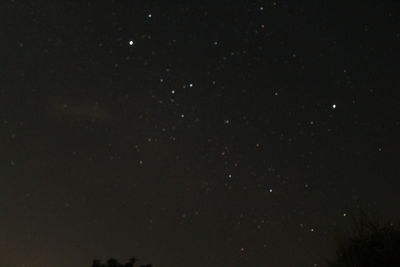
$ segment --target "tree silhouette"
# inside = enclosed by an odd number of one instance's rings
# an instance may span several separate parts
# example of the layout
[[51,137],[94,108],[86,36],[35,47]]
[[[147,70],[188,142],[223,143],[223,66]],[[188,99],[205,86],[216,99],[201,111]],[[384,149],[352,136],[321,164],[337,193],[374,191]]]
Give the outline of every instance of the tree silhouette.
[[336,256],[334,260],[327,260],[328,267],[396,267],[400,266],[400,227],[391,223],[381,223],[379,219],[371,219],[369,216],[362,212],[358,218],[353,218],[354,222],[354,228],[352,233],[347,237],[338,238],[337,243]]
[[124,265],[124,267],[134,267],[135,264],[138,260],[135,258],[131,258],[129,262]]
[[[128,263],[123,264],[119,263],[116,259],[112,258],[110,258],[107,262],[106,264],[102,264],[101,260],[95,259],[94,261],[93,259],[92,267],[134,267],[136,262],[139,261],[135,258],[131,258]],[[146,265],[141,265],[138,267],[152,267],[151,263]]]

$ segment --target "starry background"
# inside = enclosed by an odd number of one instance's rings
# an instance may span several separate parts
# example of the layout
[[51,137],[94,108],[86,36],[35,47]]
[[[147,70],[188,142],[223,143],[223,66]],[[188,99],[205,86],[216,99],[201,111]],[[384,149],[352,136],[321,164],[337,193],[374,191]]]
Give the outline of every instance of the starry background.
[[396,0],[356,4],[330,1],[54,1],[47,0],[24,1],[1,1],[0,8],[0,55],[2,66],[0,73],[0,262],[1,266],[53,267],[90,266],[92,259],[115,257],[123,261],[133,256],[159,267],[284,266],[323,266],[322,258],[333,254],[335,233],[346,228],[360,207],[394,221],[400,218],[396,205],[399,201],[400,98],[399,93],[400,4]]

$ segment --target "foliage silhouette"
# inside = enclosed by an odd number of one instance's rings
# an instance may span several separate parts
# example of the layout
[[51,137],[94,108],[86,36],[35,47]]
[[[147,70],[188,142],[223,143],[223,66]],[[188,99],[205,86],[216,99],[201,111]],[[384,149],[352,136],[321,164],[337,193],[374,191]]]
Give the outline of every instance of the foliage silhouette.
[[[138,260],[135,258],[131,258],[128,263],[123,264],[119,263],[116,259],[112,258],[110,258],[105,265],[100,260],[96,259],[93,262],[92,267],[135,267],[135,264]],[[141,265],[138,267],[152,267],[151,263],[146,265]]]
[[337,243],[336,256],[334,260],[326,260],[329,267],[400,267],[400,224],[395,225],[391,223],[383,223],[378,219],[374,219],[362,212],[358,218],[353,217],[354,225],[352,232],[349,236],[340,238],[337,239]]

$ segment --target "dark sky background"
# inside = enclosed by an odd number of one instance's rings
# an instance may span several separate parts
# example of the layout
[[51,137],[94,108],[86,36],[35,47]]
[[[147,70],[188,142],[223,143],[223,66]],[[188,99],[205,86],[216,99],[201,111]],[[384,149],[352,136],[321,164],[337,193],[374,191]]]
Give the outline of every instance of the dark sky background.
[[400,220],[398,209],[400,179],[400,102],[399,91],[400,4],[396,1],[377,1],[356,5],[351,1],[111,1],[3,0],[0,4],[0,248],[0,265],[14,267],[89,267],[93,259],[115,257],[123,261],[134,256],[157,267],[186,267],[323,266],[323,257],[332,255],[335,247],[334,235],[348,226],[360,207],[390,220]]

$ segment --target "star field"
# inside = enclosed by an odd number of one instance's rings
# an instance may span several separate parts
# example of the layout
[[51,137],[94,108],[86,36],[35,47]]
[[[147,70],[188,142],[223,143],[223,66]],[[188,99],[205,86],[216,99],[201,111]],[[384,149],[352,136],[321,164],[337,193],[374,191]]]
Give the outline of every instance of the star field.
[[24,1],[4,1],[0,10],[0,50],[3,66],[0,78],[0,165],[2,186],[0,190],[0,266],[47,267],[90,266],[92,259],[114,257],[124,260],[134,256],[157,267],[286,266],[324,266],[324,257],[332,257],[335,247],[334,235],[351,224],[351,216],[361,208],[395,220],[400,219],[396,206],[400,199],[398,192],[400,133],[399,59],[400,35],[399,3],[392,1],[381,3],[300,3],[293,1],[143,1]]

